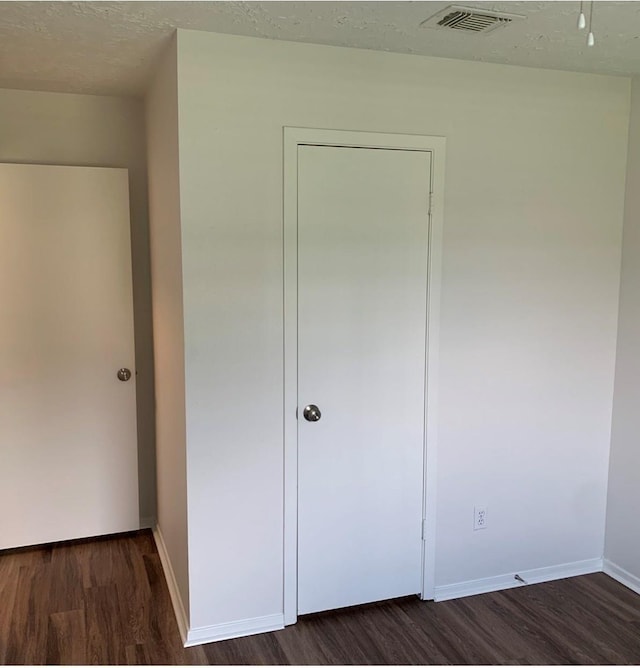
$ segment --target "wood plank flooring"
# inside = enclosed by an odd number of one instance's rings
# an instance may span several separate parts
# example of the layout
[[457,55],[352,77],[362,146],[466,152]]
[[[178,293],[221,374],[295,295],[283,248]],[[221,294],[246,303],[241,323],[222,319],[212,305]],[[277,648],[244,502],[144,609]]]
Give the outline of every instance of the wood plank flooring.
[[411,598],[308,616],[282,631],[184,649],[181,644],[159,558],[150,531],[110,538],[0,553],[0,664],[268,664],[321,665],[364,664],[640,664],[640,597],[602,573],[435,604]]

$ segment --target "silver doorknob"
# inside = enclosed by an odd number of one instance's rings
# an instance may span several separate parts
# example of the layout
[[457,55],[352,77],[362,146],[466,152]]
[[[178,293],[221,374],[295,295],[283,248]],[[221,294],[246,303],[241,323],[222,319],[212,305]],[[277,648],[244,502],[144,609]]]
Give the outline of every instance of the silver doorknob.
[[315,422],[320,420],[321,416],[321,412],[319,408],[315,405],[312,404],[305,407],[303,411],[303,415],[306,420],[310,422]]
[[117,373],[117,376],[119,380],[124,382],[128,381],[131,377],[131,371],[127,368],[120,368]]

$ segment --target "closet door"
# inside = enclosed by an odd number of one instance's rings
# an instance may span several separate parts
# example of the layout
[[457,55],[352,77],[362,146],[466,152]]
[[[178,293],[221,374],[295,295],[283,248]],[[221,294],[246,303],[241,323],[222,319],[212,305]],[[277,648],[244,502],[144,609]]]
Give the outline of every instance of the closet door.
[[299,146],[298,159],[298,613],[303,614],[418,593],[421,588],[428,225],[431,153],[418,151],[319,146]]

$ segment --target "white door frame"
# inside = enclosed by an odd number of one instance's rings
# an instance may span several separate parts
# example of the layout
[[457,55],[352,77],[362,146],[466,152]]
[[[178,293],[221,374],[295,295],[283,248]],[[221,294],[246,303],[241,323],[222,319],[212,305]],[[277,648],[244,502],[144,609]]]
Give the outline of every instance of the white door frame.
[[439,337],[445,153],[446,138],[442,137],[285,127],[284,132],[284,438],[284,588],[283,596],[284,620],[286,625],[297,622],[298,437],[296,412],[297,408],[298,347],[297,332],[298,274],[297,259],[298,201],[298,145],[307,145],[387,149],[423,151],[431,153],[431,168],[428,257],[427,323],[425,385],[425,438],[423,512],[423,548],[422,599],[433,599],[435,586],[436,455],[437,437],[438,351]]

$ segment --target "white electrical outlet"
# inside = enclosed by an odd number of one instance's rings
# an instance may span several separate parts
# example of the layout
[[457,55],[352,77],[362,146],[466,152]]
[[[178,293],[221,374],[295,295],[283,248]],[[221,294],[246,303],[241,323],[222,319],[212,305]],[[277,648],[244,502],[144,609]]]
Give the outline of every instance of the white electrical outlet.
[[487,506],[474,506],[474,530],[478,530],[487,528]]

